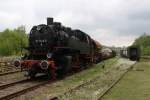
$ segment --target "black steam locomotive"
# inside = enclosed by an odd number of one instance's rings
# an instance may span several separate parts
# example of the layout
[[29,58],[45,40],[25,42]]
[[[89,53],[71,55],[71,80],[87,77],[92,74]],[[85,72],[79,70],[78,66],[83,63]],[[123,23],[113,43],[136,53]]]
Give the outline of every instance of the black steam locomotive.
[[26,49],[28,50],[28,53],[20,60],[16,60],[14,63],[15,66],[18,67],[20,66],[22,69],[27,70],[28,74],[31,78],[34,78],[37,73],[46,73],[50,78],[54,79],[58,77],[61,77],[70,71],[75,71],[79,69],[83,69],[87,67],[88,64],[97,63],[101,61],[102,59],[101,53],[100,51],[102,47],[99,43],[94,40],[88,35],[80,30],[74,30],[68,27],[65,27],[58,22],[53,22],[53,18],[47,18],[47,25],[43,24],[35,26],[31,29],[29,36],[29,45]]

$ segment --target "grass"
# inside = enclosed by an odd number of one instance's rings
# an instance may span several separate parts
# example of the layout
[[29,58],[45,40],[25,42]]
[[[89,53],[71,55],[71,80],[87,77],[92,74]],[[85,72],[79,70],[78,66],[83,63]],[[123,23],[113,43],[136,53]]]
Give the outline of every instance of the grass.
[[105,67],[104,70],[110,68],[113,64],[117,63],[117,58],[112,58],[114,59],[110,59],[103,62],[95,65],[96,66],[92,66],[94,67],[86,70],[85,70],[82,72],[78,74],[77,74],[74,76],[73,77],[71,80],[66,80],[65,82],[66,84],[70,83],[68,84],[75,82],[82,81],[80,80],[84,81],[88,80],[87,79],[95,77],[93,76],[97,76],[97,74],[98,74],[102,71],[103,71],[102,67],[105,63]]
[[129,71],[123,78],[120,82],[116,84],[116,86],[109,91],[103,98],[102,100],[150,100],[150,60],[143,60],[143,59],[135,65],[133,69],[134,70]]

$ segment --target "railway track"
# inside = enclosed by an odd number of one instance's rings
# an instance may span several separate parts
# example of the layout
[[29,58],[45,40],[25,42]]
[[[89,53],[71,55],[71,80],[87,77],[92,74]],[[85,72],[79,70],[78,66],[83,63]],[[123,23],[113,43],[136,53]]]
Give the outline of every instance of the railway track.
[[18,96],[33,90],[39,87],[49,83],[54,82],[54,81],[45,80],[45,78],[43,78],[41,81],[41,77],[42,77],[44,76],[42,76],[38,77],[38,78],[34,80],[28,79],[15,82],[3,85],[0,86],[0,100],[6,100],[11,99]]
[[25,80],[21,80],[9,83],[2,85],[0,85],[0,90],[5,89],[14,85],[20,84],[25,82],[32,81],[29,79],[23,79]]
[[136,63],[134,64],[129,68],[125,71],[127,72],[125,72],[115,81],[109,86],[107,90],[104,91],[102,95],[99,96],[98,100],[101,100],[105,94],[106,95],[118,82],[127,74],[125,73],[128,73]]
[[[27,93],[28,92],[38,88],[41,86],[46,85],[44,84],[49,84],[53,82],[55,82],[58,80],[54,81],[50,81],[46,80],[48,81],[43,80],[45,81],[41,81],[33,80],[33,81],[29,79],[25,79],[27,80],[21,80],[16,82],[5,84],[0,86],[0,100],[4,100],[11,99],[16,97]],[[71,73],[66,76],[70,76],[72,75]],[[13,91],[10,91],[11,90]]]
[[[67,91],[64,93],[60,95],[52,97],[52,98],[49,99],[51,100],[59,100],[59,96],[60,97],[67,94],[67,93],[72,92],[75,90],[77,90],[79,88],[84,86],[85,85],[95,81],[96,80],[101,76],[98,76],[93,79],[89,80],[88,81],[81,84],[73,88],[72,88],[68,91]],[[105,72],[103,73],[106,74],[109,72],[107,71]],[[119,68],[121,66],[120,64]],[[115,62],[115,61],[114,60],[114,62]],[[113,62],[112,63],[113,65]]]
[[141,56],[141,58],[146,59],[150,59],[150,56]]
[[23,71],[17,70],[16,71],[12,71],[3,73],[0,73],[0,76],[9,75],[9,74],[13,74],[18,73]]
[[[108,86],[103,85],[105,84],[101,85],[97,85],[96,83],[98,82],[95,83],[95,81],[99,80],[101,76],[98,76],[93,79],[83,83],[83,84],[78,85],[78,86],[73,88],[68,91],[65,92],[65,93],[55,96],[49,99],[52,100],[59,100],[60,98],[63,99],[67,99],[65,98],[69,99],[69,98],[71,99],[73,95],[75,95],[80,97],[80,96],[78,96],[81,95],[82,94],[82,96],[81,97],[83,99],[88,99],[83,97],[84,96],[86,96],[81,92],[90,93],[92,92],[91,90],[90,92],[86,89],[92,90],[90,89],[93,89],[90,87],[94,86],[91,84],[94,84],[98,86],[102,86],[102,88],[98,87],[97,87],[99,92],[100,91],[102,91],[97,94],[100,94],[96,96],[98,97],[94,97],[96,98],[92,100],[99,100],[106,94],[107,94],[108,91],[112,89],[110,88],[114,88],[112,87],[116,85],[114,84],[117,84],[123,77],[135,64],[134,64],[132,65],[128,68],[126,70],[122,69],[123,71],[122,70],[121,74],[117,74],[120,76],[118,76],[114,79],[114,78],[110,80],[113,80],[112,82],[106,83],[106,81],[104,81]],[[112,74],[109,74],[109,71],[105,71],[107,72],[104,72],[104,74],[108,75],[108,76]],[[119,65],[121,66],[116,67],[116,69],[117,69],[123,65]],[[97,93],[96,92],[97,90],[95,91],[93,91],[93,92]],[[85,89],[85,91],[83,91],[81,90]],[[82,93],[80,94],[81,93],[78,94],[78,92],[80,92]],[[97,84],[101,84],[101,82],[99,81],[100,83]],[[90,94],[88,95],[92,95],[94,94]],[[78,97],[76,98],[77,100],[78,98]],[[103,78],[102,79],[103,81]]]
[[59,100],[59,97],[67,94],[68,93],[73,91],[81,87],[82,87],[87,84],[92,82],[98,78],[100,76],[98,76],[93,79],[83,83],[84,84],[81,84],[73,88],[68,91],[67,91],[64,93],[60,95],[52,97],[52,98],[49,99],[52,100]]
[[[37,91],[41,91],[40,89],[39,90],[38,89],[33,91],[27,92],[26,93],[23,93],[23,95],[17,96],[14,99],[16,99],[19,100],[25,97],[26,99],[28,98],[29,99],[31,95],[34,97],[34,95],[37,95],[33,93],[37,93],[38,96],[38,94]],[[55,93],[54,94],[53,93],[49,95],[51,95],[50,97],[48,97],[48,100],[51,100],[49,98],[51,98],[53,100],[57,99],[57,97],[56,98],[54,97],[55,96]],[[71,76],[77,74],[77,73],[74,73],[72,74],[72,73],[69,74],[69,73],[65,77]],[[55,87],[57,87],[57,85],[55,86],[55,84],[52,84],[52,87],[54,86],[54,88],[51,88],[53,90],[56,90],[54,89]],[[110,64],[113,64],[114,62],[116,62],[117,59]],[[59,80],[56,80],[55,82],[58,82]],[[42,88],[45,88],[43,85]],[[91,67],[86,69],[90,69]],[[58,85],[58,87],[62,85]],[[53,96],[53,98],[51,98],[51,96]],[[72,91],[70,90],[71,88],[69,88],[70,91]],[[61,92],[61,93],[64,93],[64,92]],[[57,93],[57,94],[60,94],[60,93]],[[47,85],[46,85],[47,88]],[[30,96],[27,96],[30,95]],[[54,91],[54,92],[56,92]],[[26,97],[28,97],[26,98]],[[64,78],[63,78],[64,79]],[[95,78],[96,79],[96,78]],[[60,80],[61,81],[61,80]],[[89,81],[89,80],[88,80]],[[91,81],[92,81],[92,80]],[[80,84],[79,84],[80,85]],[[77,86],[78,86],[78,85]],[[82,86],[82,85],[81,86]],[[74,86],[73,86],[74,87]],[[56,89],[57,90],[57,89]],[[72,89],[73,90],[73,89]],[[68,90],[67,90],[68,91]],[[41,93],[40,93],[41,94]],[[23,100],[24,100],[24,99]]]
[[[39,78],[44,76],[40,76],[38,77],[36,77],[38,78],[33,80],[29,79],[26,79],[10,83],[2,85],[0,85],[0,100],[6,100],[11,99],[24,94],[35,89],[39,88],[39,87],[44,85],[53,83],[59,80],[50,80],[45,79],[46,77],[41,80],[37,80],[39,79],[41,79]],[[75,74],[77,73],[72,74],[74,73],[69,73],[64,77],[67,77]],[[17,89],[16,91],[14,90],[8,93],[7,91],[11,90],[13,89]],[[16,88],[19,88],[20,86],[20,88],[25,87],[24,89],[17,90],[19,89]],[[60,80],[62,79],[58,79]]]
[[0,61],[0,70],[2,70],[4,71],[1,71],[0,76],[4,76],[5,75],[17,73],[21,72],[21,69],[19,68],[15,68],[12,64],[11,62],[4,61]]
[[28,79],[24,76],[25,72],[23,71],[14,71],[10,72],[2,73],[0,75],[0,88],[1,86],[2,85],[7,84],[18,81]]

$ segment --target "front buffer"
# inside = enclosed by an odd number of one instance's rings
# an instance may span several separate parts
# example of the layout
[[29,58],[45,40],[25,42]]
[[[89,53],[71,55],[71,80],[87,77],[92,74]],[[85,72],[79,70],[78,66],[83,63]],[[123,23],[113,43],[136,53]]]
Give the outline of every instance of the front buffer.
[[50,77],[48,78],[55,79],[56,79],[56,72],[55,74],[57,67],[55,66],[55,62],[52,60],[15,60],[14,62],[14,66],[17,67],[21,67],[21,70],[24,70],[28,72],[28,76],[30,76],[30,78],[34,78],[37,73],[45,73]]

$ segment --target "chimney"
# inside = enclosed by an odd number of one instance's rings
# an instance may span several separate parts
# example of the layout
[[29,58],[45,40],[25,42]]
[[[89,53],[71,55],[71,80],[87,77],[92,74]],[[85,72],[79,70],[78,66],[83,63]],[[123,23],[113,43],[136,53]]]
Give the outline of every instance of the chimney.
[[53,18],[48,17],[47,20],[47,25],[52,25],[53,23]]

